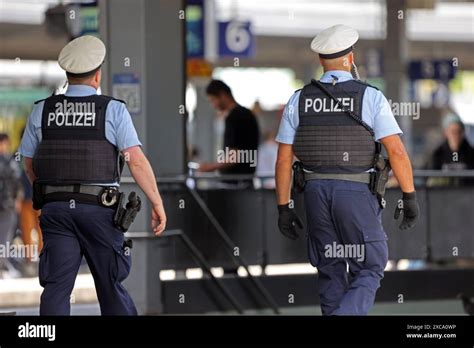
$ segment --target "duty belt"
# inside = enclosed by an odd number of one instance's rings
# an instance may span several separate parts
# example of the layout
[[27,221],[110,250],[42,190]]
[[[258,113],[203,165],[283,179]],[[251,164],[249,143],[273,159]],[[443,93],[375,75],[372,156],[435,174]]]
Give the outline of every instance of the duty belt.
[[78,193],[94,195],[98,195],[102,192],[104,188],[103,186],[85,185],[71,185],[59,186],[45,185],[43,188],[43,193],[46,194],[54,193],[58,192],[73,193]]
[[80,203],[96,204],[107,207],[114,207],[118,200],[119,194],[118,187],[112,186],[81,185],[43,185],[41,188],[41,193],[44,203],[55,201],[67,201],[73,199]]
[[[33,183],[33,207],[37,210],[41,209],[45,203],[60,201],[74,201],[78,203],[94,204],[109,208],[113,208],[115,211],[113,219],[115,226],[123,232],[127,231],[141,208],[141,201],[139,196],[134,192],[129,193],[128,201],[124,207],[124,199],[125,195],[123,192],[119,192],[119,188],[115,186],[106,186],[84,185],[77,184],[69,185],[52,185],[42,184],[36,180]],[[132,248],[131,243],[126,242],[123,247]]]
[[366,172],[362,173],[346,174],[337,173],[332,174],[328,173],[318,173],[304,172],[304,181],[315,180],[323,180],[327,179],[340,180],[357,182],[361,183],[370,184],[371,182],[371,173]]

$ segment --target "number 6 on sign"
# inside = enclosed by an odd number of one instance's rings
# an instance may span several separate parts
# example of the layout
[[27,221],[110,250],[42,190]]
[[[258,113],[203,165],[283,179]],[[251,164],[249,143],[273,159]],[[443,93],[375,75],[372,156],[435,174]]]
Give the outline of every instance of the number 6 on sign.
[[228,22],[219,22],[219,56],[241,56],[248,57],[253,55],[254,39],[251,30],[251,22],[233,21]]

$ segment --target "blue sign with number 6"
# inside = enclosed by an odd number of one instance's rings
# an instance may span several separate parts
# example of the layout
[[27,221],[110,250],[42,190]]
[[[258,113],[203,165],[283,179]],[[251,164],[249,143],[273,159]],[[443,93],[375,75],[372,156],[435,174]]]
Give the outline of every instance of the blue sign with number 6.
[[227,22],[219,22],[219,51],[218,49],[219,56],[246,57],[251,57],[254,53],[254,38],[251,29],[251,23],[247,21],[231,21]]

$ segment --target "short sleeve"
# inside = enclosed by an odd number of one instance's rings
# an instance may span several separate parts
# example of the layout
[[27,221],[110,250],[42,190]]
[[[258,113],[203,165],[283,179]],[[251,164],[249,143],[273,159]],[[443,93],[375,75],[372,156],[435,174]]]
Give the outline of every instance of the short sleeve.
[[280,143],[287,144],[293,144],[299,122],[299,111],[298,106],[299,102],[300,90],[292,95],[285,107],[283,113],[280,123],[279,130],[275,140]]
[[140,146],[142,145],[139,139],[130,114],[126,108],[125,104],[114,100],[108,105],[106,117],[107,120],[106,125],[106,138],[112,143],[121,151],[134,146]]
[[374,95],[373,107],[374,117],[373,128],[375,135],[375,139],[378,141],[383,138],[388,136],[397,134],[402,135],[403,133],[398,124],[392,112],[391,107],[385,96],[378,90]]
[[40,141],[38,134],[38,131],[41,131],[41,124],[42,110],[44,105],[44,101],[35,105],[27,120],[24,132],[19,149],[20,154],[25,157],[33,158],[37,147]]

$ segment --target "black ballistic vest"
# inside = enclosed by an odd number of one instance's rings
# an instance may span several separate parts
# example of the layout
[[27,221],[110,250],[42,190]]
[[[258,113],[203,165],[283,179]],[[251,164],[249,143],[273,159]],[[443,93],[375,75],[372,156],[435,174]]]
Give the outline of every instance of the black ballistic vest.
[[73,97],[61,95],[55,95],[45,99],[42,117],[42,139],[33,158],[33,168],[39,182],[55,185],[68,184],[107,183],[117,182],[120,178],[120,158],[118,149],[106,139],[105,127],[106,121],[106,109],[109,102],[115,98],[101,95],[95,95],[83,97]]
[[[335,102],[314,84],[308,84],[301,91],[299,102],[299,124],[296,134],[293,149],[296,156],[302,162],[305,169],[318,173],[359,173],[374,167],[374,158],[376,151],[376,145],[373,137],[369,131],[337,106]],[[347,108],[362,117],[362,100],[367,85],[359,81],[352,80],[339,83],[334,86],[329,82],[323,85]]]

